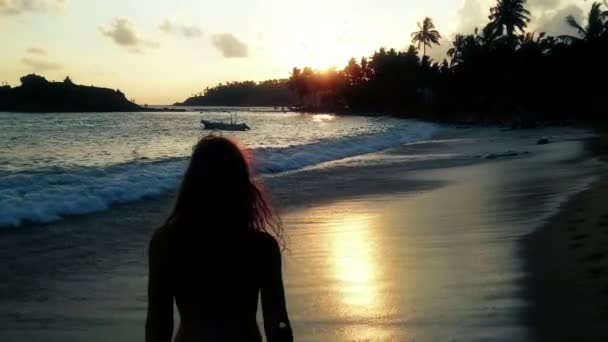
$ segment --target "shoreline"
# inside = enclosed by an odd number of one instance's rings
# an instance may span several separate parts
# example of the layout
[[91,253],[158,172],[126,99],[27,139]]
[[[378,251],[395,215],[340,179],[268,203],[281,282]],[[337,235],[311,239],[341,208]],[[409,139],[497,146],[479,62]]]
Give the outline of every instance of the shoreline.
[[[493,132],[460,131],[438,136],[436,140],[408,145],[264,178],[263,182],[272,192],[272,199],[284,217],[288,248],[284,258],[286,290],[294,330],[302,341],[382,340],[529,340],[530,321],[520,321],[524,303],[521,260],[518,256],[520,239],[542,223],[539,217],[556,211],[558,198],[569,194],[582,177],[588,177],[592,170],[578,167],[578,162],[588,160],[583,139],[570,138],[567,132],[544,132],[551,137],[555,133],[562,138],[548,145],[537,145],[538,132]],[[11,281],[0,284],[0,322],[8,327],[0,335],[2,340],[95,341],[109,338],[118,341],[141,339],[146,303],[146,250],[151,232],[162,220],[171,206],[172,193],[159,198],[116,206],[107,211],[74,217],[46,225],[8,232],[0,240],[0,275]],[[503,152],[509,148],[521,152],[517,156],[500,158],[478,158],[481,154]]]
[[[479,112],[460,113],[454,117],[441,113],[427,113],[419,111],[408,113],[401,111],[337,109],[325,108],[301,108],[285,106],[285,110],[276,109],[267,111],[269,113],[283,114],[287,113],[308,114],[330,114],[338,116],[377,117],[387,116],[398,119],[426,121],[430,123],[479,127],[495,126],[500,128],[516,130],[521,129],[541,129],[551,127],[587,128],[594,122],[585,122],[577,125],[572,119],[566,120],[562,119],[553,121],[533,113],[498,113],[490,114]],[[134,110],[72,110],[62,111],[28,110],[24,111],[14,110],[0,110],[0,113],[47,114],[66,113],[70,114],[87,113],[124,113],[147,112],[162,113],[207,112],[211,108],[231,108],[235,109],[266,108],[271,108],[276,106],[255,106],[241,105],[235,106],[213,105],[174,105],[146,105]],[[606,125],[600,121],[600,125]]]
[[[530,324],[532,334],[538,341],[608,341],[608,252],[608,204],[608,176],[601,175],[589,188],[575,195],[560,205],[558,212],[551,217],[538,229],[521,239],[521,254],[526,274],[523,280],[524,288],[524,297],[529,301],[522,318]],[[598,159],[606,162],[608,158],[608,134],[600,130],[598,138],[589,139],[586,144],[590,153]]]

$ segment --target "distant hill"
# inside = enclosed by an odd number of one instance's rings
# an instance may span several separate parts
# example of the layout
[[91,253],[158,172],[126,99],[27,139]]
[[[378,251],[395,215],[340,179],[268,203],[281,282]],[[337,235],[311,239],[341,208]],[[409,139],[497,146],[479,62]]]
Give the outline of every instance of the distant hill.
[[222,83],[216,86],[210,88],[206,88],[203,93],[191,97],[183,102],[173,104],[176,106],[292,106],[296,104],[294,96],[288,86],[287,80],[271,80],[260,82],[251,81]]
[[0,87],[0,111],[37,112],[102,112],[125,111],[138,111],[143,109],[139,106],[128,100],[120,90],[79,85],[73,83],[68,77],[62,82],[50,82],[43,77],[35,74],[31,74],[21,77],[21,86],[15,87],[6,86]]

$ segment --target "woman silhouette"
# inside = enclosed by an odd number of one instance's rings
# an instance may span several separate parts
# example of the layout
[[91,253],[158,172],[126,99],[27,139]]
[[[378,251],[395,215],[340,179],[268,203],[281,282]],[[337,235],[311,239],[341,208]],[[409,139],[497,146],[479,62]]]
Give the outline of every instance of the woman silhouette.
[[269,231],[282,240],[280,220],[252,178],[246,156],[234,142],[222,137],[209,136],[200,140],[195,147],[172,212],[162,227],[156,230],[150,242],[149,258],[148,309],[146,328],[146,341],[171,341],[173,333],[173,302],[177,306],[180,317],[180,325],[174,341],[262,341],[256,321],[258,295],[261,294],[264,330],[268,341],[293,341],[292,333],[286,309],[281,269],[281,251],[278,243]]

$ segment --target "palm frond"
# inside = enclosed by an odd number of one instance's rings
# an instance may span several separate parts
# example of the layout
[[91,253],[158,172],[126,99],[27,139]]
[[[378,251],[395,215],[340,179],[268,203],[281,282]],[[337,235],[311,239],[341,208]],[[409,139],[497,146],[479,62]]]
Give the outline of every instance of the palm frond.
[[586,32],[584,28],[580,25],[572,15],[568,15],[566,18],[566,21],[568,25],[577,30],[580,34],[584,35]]
[[557,36],[557,38],[563,41],[570,42],[578,41],[583,40],[579,37],[577,37],[569,35],[559,35],[561,36]]

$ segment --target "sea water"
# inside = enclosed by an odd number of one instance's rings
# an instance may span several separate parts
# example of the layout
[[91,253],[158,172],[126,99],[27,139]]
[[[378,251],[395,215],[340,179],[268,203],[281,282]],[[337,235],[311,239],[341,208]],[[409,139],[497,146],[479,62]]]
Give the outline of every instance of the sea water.
[[410,120],[401,120],[385,117],[362,117],[321,114],[280,113],[254,109],[223,109],[207,110],[202,114],[195,112],[74,113],[55,113],[35,114],[0,112],[0,227],[15,227],[28,223],[43,223],[55,221],[68,216],[89,213],[108,209],[112,205],[131,202],[160,195],[176,188],[183,173],[193,146],[201,137],[211,133],[201,129],[200,119],[227,120],[231,113],[238,113],[238,119],[251,127],[252,131],[222,133],[241,142],[253,152],[255,169],[261,173],[274,173],[302,168],[326,162],[382,150],[404,143],[429,139],[436,130],[436,125]]

